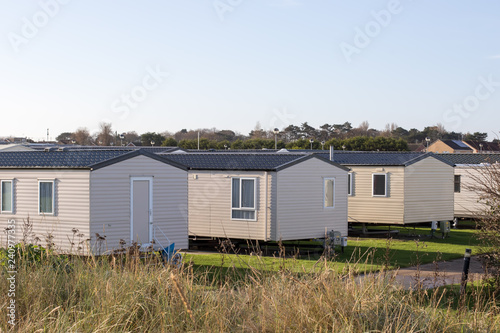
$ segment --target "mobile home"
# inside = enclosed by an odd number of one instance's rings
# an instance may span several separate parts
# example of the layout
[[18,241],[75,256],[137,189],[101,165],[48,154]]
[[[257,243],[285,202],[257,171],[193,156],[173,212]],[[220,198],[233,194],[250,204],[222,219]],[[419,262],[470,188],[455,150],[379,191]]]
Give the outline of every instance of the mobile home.
[[325,237],[325,232],[335,230],[346,236],[347,232],[347,169],[331,161],[308,154],[266,153],[227,153],[208,152],[204,153],[178,153],[162,155],[176,163],[184,165],[188,168],[189,206],[189,235],[193,237],[214,237],[270,241],[321,238]]
[[[29,237],[28,242],[38,237],[42,246],[53,243],[56,248],[63,251],[103,253],[136,242],[140,244],[150,244],[154,237],[161,238],[163,243],[168,241],[159,235],[164,234],[179,248],[188,248],[187,219],[187,172],[186,168],[160,156],[143,150],[90,150],[48,149],[44,151],[0,152],[0,172],[1,194],[0,226],[4,229],[9,225],[8,221],[15,221],[15,241],[21,241],[23,237]],[[22,230],[28,219],[32,222],[32,235],[23,234]],[[6,236],[3,232],[1,236],[2,246],[6,244]]]
[[[453,219],[454,196],[453,194],[454,178],[453,164],[431,153],[401,152],[377,152],[334,151],[331,155],[332,160],[344,166],[349,168],[349,186],[348,190],[349,214],[349,222],[360,223],[395,224],[409,224],[434,221],[449,221]],[[330,156],[330,153],[320,153],[325,157]]]
[[447,160],[451,163],[455,163],[454,184],[454,216],[460,218],[469,218],[480,217],[484,212],[486,208],[480,201],[480,193],[478,193],[471,188],[475,182],[474,178],[481,176],[482,170],[492,163],[500,163],[500,154],[488,153],[478,153],[476,154],[439,154],[440,157]]

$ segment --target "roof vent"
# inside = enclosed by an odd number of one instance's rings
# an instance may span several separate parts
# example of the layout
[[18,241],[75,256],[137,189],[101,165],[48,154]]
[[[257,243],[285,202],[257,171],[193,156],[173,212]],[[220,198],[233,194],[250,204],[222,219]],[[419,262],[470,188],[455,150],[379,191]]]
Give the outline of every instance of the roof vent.
[[186,154],[187,152],[181,149],[176,149],[178,150],[175,150],[171,152],[168,153],[172,154]]
[[65,151],[68,149],[65,147],[59,147],[58,146],[57,151]]
[[289,151],[287,149],[283,148],[279,150],[278,149],[277,153],[288,153]]

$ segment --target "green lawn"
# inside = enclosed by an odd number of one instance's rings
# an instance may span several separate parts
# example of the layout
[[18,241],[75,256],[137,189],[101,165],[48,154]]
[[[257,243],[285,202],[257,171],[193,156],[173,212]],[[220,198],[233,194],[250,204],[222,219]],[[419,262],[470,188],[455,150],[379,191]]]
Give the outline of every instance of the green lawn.
[[[353,269],[357,272],[380,270],[384,267],[391,269],[408,267],[418,264],[431,263],[436,260],[449,260],[463,257],[466,248],[471,248],[473,255],[478,253],[479,247],[476,239],[474,230],[462,229],[452,229],[448,238],[441,239],[439,233],[437,238],[430,238],[430,230],[422,228],[400,228],[400,234],[393,239],[379,238],[361,238],[350,237],[344,253],[340,253],[340,248],[332,259],[326,261],[321,258],[322,250],[318,248],[307,254],[304,245],[311,244],[317,245],[317,242],[300,242],[302,247],[298,254],[293,257],[289,255],[284,258],[278,254],[271,256],[264,256],[216,253],[212,254],[201,254],[185,253],[185,262],[191,262],[195,270],[206,271],[218,275],[227,273],[231,271],[243,274],[246,270],[273,271],[284,269],[306,273],[327,268],[341,271],[345,269],[349,262],[349,269]],[[288,250],[296,244],[285,242],[283,246]],[[280,252],[276,243],[276,253]]]

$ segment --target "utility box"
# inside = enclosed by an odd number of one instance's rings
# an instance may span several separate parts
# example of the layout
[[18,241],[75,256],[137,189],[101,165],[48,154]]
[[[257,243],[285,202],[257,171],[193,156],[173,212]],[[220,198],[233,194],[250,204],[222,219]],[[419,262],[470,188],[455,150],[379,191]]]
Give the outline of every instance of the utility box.
[[343,247],[347,247],[347,237],[341,237],[341,246]]
[[443,233],[449,233],[450,231],[450,222],[448,221],[440,221],[440,231]]
[[442,238],[444,238],[449,235],[450,229],[450,222],[448,221],[440,221],[440,230],[442,234]]
[[333,234],[333,242],[334,246],[342,246],[342,239],[341,232],[337,231],[334,231]]

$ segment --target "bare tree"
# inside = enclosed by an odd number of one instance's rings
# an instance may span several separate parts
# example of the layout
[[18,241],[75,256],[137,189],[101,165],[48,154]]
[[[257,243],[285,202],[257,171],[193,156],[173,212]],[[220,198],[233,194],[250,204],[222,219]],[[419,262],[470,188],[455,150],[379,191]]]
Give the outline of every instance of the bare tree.
[[102,122],[99,124],[100,130],[100,131],[97,136],[97,144],[99,145],[106,146],[110,146],[113,141],[113,136],[112,127],[111,123],[108,123]]
[[134,131],[129,131],[125,133],[123,133],[124,138],[123,140],[123,144],[127,145],[126,144],[140,141],[140,135],[136,134],[138,133]]
[[437,131],[439,139],[440,138],[442,138],[444,134],[448,133],[447,132],[443,124],[441,123],[437,123],[435,127],[436,127],[436,131]]
[[91,143],[91,139],[90,134],[87,128],[78,128],[76,132],[74,134],[74,139],[78,145],[90,145]]
[[478,196],[478,202],[483,208],[477,212],[477,221],[479,229],[479,239],[481,240],[483,260],[496,283],[496,287],[500,287],[500,163],[493,163],[480,166],[473,169],[468,175],[470,182],[466,189],[476,192]]
[[253,139],[261,139],[266,137],[266,133],[265,132],[262,128],[260,122],[258,121],[255,126],[254,130],[252,130],[249,134],[250,138]]

